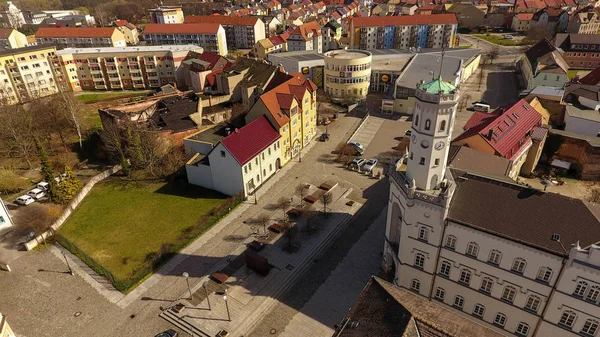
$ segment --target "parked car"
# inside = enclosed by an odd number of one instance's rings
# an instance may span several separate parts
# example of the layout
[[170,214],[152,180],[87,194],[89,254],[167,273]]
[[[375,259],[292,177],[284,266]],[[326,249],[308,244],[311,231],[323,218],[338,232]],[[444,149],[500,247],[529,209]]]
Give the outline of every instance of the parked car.
[[24,195],[17,198],[16,198],[15,202],[18,204],[25,206],[35,202],[35,199],[28,195]]
[[359,158],[355,158],[349,165],[349,168],[355,170],[359,170],[365,163],[367,161],[363,158]]
[[41,181],[35,186],[38,188],[44,191],[48,191],[50,187],[49,183],[45,182],[46,181]]
[[364,150],[363,145],[356,141],[349,141],[348,144],[354,147],[355,150],[359,156],[363,154],[364,152]]
[[513,36],[509,34],[505,34],[503,37],[505,38],[503,39],[511,39],[511,40],[515,38]]
[[41,198],[45,196],[45,192],[42,190],[38,188],[35,188],[31,190],[26,194],[28,195],[36,200],[40,200]]
[[404,134],[404,137],[408,138],[409,137],[412,135],[412,130],[408,129],[410,130],[406,130]]
[[324,133],[320,136],[319,140],[323,142],[328,141],[329,141],[329,135],[328,133]]
[[487,114],[491,108],[489,104],[476,103],[471,107],[472,111],[486,112]]
[[171,329],[169,329],[162,332],[160,333],[155,336],[156,337],[178,337],[178,333],[175,331]]
[[378,160],[374,158],[370,158],[365,164],[363,168],[363,170],[367,172],[371,172],[376,166],[378,162]]

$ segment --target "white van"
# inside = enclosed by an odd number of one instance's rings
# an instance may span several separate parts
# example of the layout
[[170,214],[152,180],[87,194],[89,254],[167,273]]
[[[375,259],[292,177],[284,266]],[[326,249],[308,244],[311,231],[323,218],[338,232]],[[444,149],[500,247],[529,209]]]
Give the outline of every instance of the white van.
[[472,110],[477,111],[484,112],[488,113],[491,108],[490,105],[480,103],[476,103],[472,105]]

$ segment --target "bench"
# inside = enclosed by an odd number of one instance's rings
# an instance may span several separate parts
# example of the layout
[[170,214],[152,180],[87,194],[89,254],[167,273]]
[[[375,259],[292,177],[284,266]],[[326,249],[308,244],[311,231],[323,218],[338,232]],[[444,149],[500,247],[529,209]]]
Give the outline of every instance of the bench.
[[307,195],[309,196],[304,197],[304,199],[306,202],[313,203],[313,204],[317,202],[318,200],[319,199],[311,195]]
[[230,276],[222,272],[216,272],[212,274],[210,276],[214,281],[219,283],[222,284],[226,282],[226,281],[229,277]]
[[283,232],[284,231],[284,227],[276,223],[268,227],[269,230],[273,232],[278,234]]
[[286,212],[288,216],[297,217],[301,215],[302,211],[296,208],[293,208]]
[[247,245],[248,247],[257,252],[263,249],[265,245],[262,243],[258,241],[255,240],[253,241]]

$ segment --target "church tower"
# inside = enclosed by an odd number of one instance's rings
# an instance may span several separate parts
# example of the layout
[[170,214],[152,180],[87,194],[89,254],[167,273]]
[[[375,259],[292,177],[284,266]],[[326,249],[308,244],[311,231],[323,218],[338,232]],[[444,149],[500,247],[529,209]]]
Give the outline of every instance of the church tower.
[[446,164],[457,105],[459,98],[459,91],[453,84],[444,81],[441,76],[429,82],[422,83],[417,86],[415,108],[412,123],[412,133],[410,142],[406,173],[408,180],[413,182],[417,190],[429,191],[438,189],[445,175]]

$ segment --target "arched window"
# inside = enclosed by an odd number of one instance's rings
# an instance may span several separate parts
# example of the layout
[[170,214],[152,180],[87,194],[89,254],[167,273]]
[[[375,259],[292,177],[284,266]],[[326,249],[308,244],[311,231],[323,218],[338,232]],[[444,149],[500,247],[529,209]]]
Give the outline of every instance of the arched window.
[[480,290],[489,294],[490,293],[491,293],[494,282],[492,278],[488,277],[483,277],[481,285]]
[[598,329],[600,323],[596,320],[591,319],[587,319],[581,331],[581,333],[585,335],[594,336]]
[[512,271],[514,271],[522,274],[524,272],[526,264],[526,260],[522,258],[515,258],[513,262],[512,269]]
[[419,125],[419,115],[415,115],[415,119],[414,123],[416,127],[417,126]]
[[428,236],[429,230],[428,228],[424,226],[420,226],[418,234],[418,238],[421,240],[426,241],[428,240]]
[[512,303],[513,302],[516,295],[516,290],[514,287],[510,286],[506,286],[504,289],[503,293],[501,298],[504,300]]
[[477,257],[479,250],[479,245],[474,242],[470,242],[467,247],[466,254],[472,257]]
[[489,255],[488,262],[493,263],[491,264],[499,265],[501,260],[502,255],[500,251],[496,250],[492,250]]
[[445,261],[443,261],[440,268],[440,275],[447,277],[449,277],[451,269],[451,266],[449,262]]
[[411,282],[411,289],[417,291],[421,290],[420,289],[420,281],[417,279],[412,279]]
[[425,258],[424,254],[420,253],[418,253],[415,255],[415,259],[414,266],[418,268],[423,269],[424,265]]
[[579,281],[573,293],[574,297],[575,296],[583,297],[586,291],[589,284],[587,282],[583,281]]
[[600,287],[598,286],[592,286],[590,290],[587,295],[586,299],[589,301],[595,302],[597,301],[600,294]]
[[565,310],[567,311],[564,311],[558,324],[564,327],[572,328],[572,327],[577,316],[575,312],[570,310]]
[[523,322],[520,322],[517,327],[516,332],[518,335],[523,336],[527,336],[530,328],[528,324]]
[[452,249],[453,251],[456,247],[457,238],[456,237],[452,235],[448,235],[446,239],[445,247]]
[[473,311],[473,315],[474,315],[481,318],[483,317],[485,310],[485,306],[482,306],[484,305],[477,303],[479,304],[476,304]]
[[445,290],[443,288],[439,287],[436,289],[435,298],[442,301],[443,301],[445,296]]
[[541,298],[535,295],[530,295],[527,300],[525,307],[527,309],[532,311],[537,312],[538,309],[541,302]]
[[498,326],[503,327],[505,326],[506,320],[506,315],[502,313],[497,313],[496,315],[493,323]]
[[471,271],[466,269],[462,269],[461,272],[459,280],[459,282],[465,284],[465,285],[469,285],[470,284],[471,276]]
[[430,130],[431,126],[431,122],[428,118],[425,122],[425,130]]
[[440,124],[439,132],[440,131],[445,131],[446,125],[446,121],[444,120],[442,120]]
[[453,305],[458,308],[462,309],[464,305],[464,298],[461,296],[459,295],[455,296],[455,297]]
[[551,278],[552,274],[552,269],[549,267],[541,267],[539,270],[537,277],[538,280],[545,282],[549,282]]

